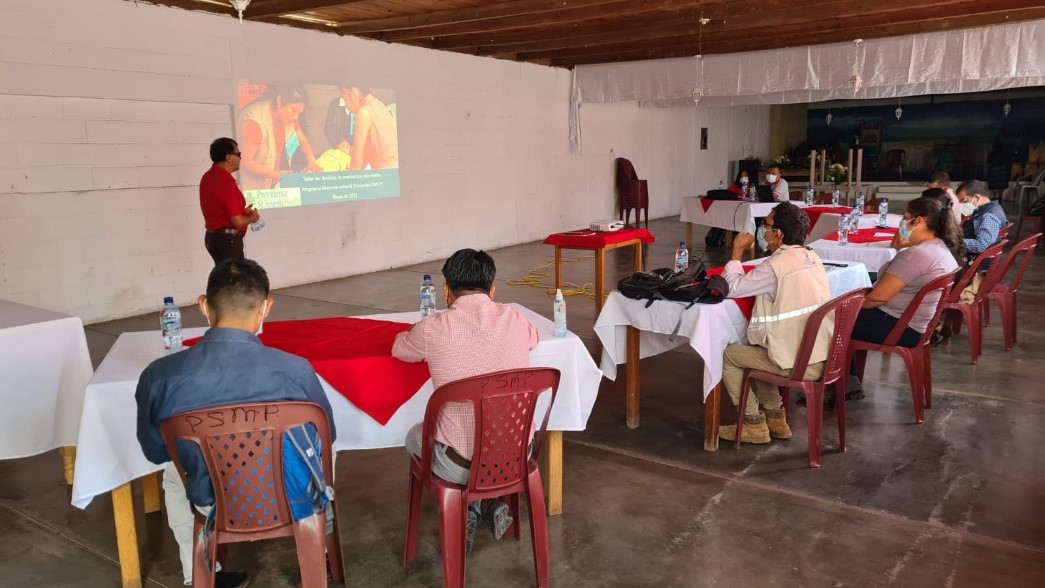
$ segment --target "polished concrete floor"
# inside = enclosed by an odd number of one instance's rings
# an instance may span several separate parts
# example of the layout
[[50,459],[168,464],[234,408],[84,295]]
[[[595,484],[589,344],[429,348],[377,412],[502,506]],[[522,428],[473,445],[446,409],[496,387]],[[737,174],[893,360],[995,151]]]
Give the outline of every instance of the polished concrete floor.
[[[703,410],[698,392],[702,368],[698,356],[680,350],[643,361],[642,427],[631,431],[624,425],[624,383],[604,380],[586,432],[565,434],[565,513],[549,521],[552,584],[563,586],[860,586],[1045,587],[1045,454],[1039,445],[1045,438],[1045,355],[1045,256],[1039,253],[1024,281],[1020,301],[1019,346],[1006,354],[997,322],[985,330],[984,353],[977,366],[970,365],[967,338],[962,334],[934,352],[934,406],[923,425],[915,426],[903,362],[871,357],[867,374],[867,399],[848,404],[847,453],[838,453],[835,419],[826,414],[823,468],[807,468],[804,408],[791,409],[794,440],[708,453],[702,449]],[[56,452],[27,459],[0,461],[0,586],[115,586],[120,584],[110,500],[99,496],[85,512],[71,507]],[[418,559],[405,570],[401,565],[408,460],[400,449],[340,453],[337,486],[350,582],[354,586],[438,586],[442,581],[433,501],[427,499]],[[275,291],[274,320],[414,310],[421,273],[438,273],[442,261]],[[526,586],[534,583],[530,542],[496,542],[481,528],[466,573],[471,586]],[[492,251],[498,265],[498,300],[518,302],[551,317],[551,298],[540,289],[505,283],[550,260],[551,247],[533,243]],[[180,586],[180,571],[175,546],[161,513],[139,514],[139,538],[146,586]],[[289,586],[298,581],[292,543],[277,542],[232,549],[232,565],[252,572],[255,586]],[[99,363],[120,332],[157,328],[154,315],[90,325],[86,331],[93,360]],[[648,250],[648,267],[668,266],[685,226],[674,218],[654,221],[650,227],[660,241]],[[568,300],[569,325],[596,354],[593,301],[574,296]],[[594,280],[592,260],[567,264],[566,279],[580,283]],[[614,281],[631,271],[630,253],[611,252],[608,272]],[[186,326],[203,326],[202,316],[187,308]],[[726,251],[711,250],[706,257],[721,262]]]

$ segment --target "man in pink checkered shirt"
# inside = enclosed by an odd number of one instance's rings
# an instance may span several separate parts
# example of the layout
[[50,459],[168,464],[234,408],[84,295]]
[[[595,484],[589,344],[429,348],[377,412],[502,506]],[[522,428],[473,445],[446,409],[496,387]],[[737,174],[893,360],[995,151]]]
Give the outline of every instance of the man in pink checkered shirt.
[[[538,330],[516,310],[493,301],[495,290],[493,283],[496,271],[493,259],[483,251],[464,249],[454,253],[443,266],[444,292],[448,310],[425,318],[409,330],[398,335],[392,349],[392,355],[404,361],[428,363],[434,387],[465,378],[503,370],[530,367],[529,353],[538,343]],[[443,408],[436,423],[433,473],[450,482],[467,485],[471,462],[475,428],[473,410],[468,403],[447,403]],[[496,539],[500,539],[513,521],[506,503],[494,500],[471,502],[468,518],[467,544],[470,551],[479,518],[485,519]],[[410,429],[406,441],[406,449],[415,456],[421,454],[423,422]]]

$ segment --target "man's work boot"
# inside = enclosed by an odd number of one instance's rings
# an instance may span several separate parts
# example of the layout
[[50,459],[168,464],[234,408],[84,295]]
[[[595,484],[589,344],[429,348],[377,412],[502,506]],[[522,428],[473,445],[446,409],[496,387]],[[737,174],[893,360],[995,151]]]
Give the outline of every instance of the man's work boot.
[[782,408],[774,410],[768,409],[763,410],[766,420],[768,431],[772,438],[781,439],[789,439],[793,436],[786,420],[785,412]]
[[[764,415],[760,415],[756,417],[745,417],[745,422],[742,433],[741,442],[745,443],[764,444],[771,442],[770,434]],[[719,429],[719,437],[724,440],[733,441],[736,439],[736,424],[732,425],[722,425]]]

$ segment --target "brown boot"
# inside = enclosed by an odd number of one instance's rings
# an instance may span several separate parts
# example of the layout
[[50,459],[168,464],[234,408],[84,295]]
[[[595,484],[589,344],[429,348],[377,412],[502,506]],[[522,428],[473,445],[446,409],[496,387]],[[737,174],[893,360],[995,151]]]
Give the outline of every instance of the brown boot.
[[783,409],[770,410],[770,409],[763,410],[766,420],[768,431],[771,437],[778,439],[789,439],[793,436],[787,422],[785,413]]
[[[769,430],[764,416],[760,415],[757,417],[744,417],[745,421],[740,442],[745,443],[763,444],[770,443],[771,439]],[[732,425],[722,425],[719,429],[719,437],[724,440],[730,441],[734,441],[736,437],[736,424]]]

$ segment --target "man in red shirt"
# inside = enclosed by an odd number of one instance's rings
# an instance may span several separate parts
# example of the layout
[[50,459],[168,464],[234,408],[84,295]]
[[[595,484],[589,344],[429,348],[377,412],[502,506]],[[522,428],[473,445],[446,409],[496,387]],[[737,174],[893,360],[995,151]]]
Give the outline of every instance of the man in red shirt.
[[237,143],[233,139],[224,137],[215,140],[210,146],[210,155],[213,165],[202,177],[200,183],[200,204],[205,223],[205,246],[216,265],[226,259],[244,259],[244,245],[243,241],[247,226],[258,221],[261,215],[253,207],[248,205],[232,174],[240,169],[241,155]]

